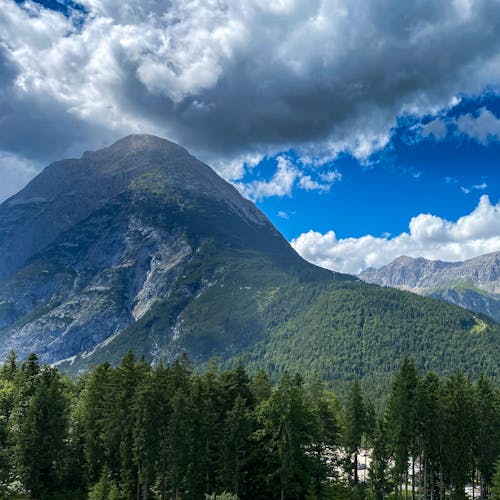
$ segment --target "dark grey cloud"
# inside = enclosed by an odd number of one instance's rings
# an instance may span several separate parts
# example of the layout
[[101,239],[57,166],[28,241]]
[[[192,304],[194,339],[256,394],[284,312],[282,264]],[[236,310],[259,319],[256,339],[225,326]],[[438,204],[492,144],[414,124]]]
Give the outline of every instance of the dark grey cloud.
[[0,83],[0,150],[40,161],[103,144],[132,131],[156,133],[180,142],[209,161],[254,153],[278,152],[293,148],[311,156],[333,155],[344,149],[362,158],[385,144],[397,117],[403,113],[426,114],[445,107],[455,94],[481,92],[485,87],[498,85],[500,77],[500,1],[492,0],[437,2],[433,0],[363,0],[295,0],[191,1],[87,0],[82,2],[88,14],[83,25],[77,28],[64,15],[42,9],[28,15],[12,0],[0,0]]

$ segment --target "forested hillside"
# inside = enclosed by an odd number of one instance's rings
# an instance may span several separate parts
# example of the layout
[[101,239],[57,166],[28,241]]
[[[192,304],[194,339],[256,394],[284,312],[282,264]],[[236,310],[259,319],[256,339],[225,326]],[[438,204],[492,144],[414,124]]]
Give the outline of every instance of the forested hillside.
[[[413,363],[405,359],[392,380],[386,405],[378,412],[356,378],[352,381],[344,398],[338,400],[316,376],[305,378],[285,370],[273,386],[264,370],[250,377],[242,365],[222,372],[213,360],[204,372],[194,372],[187,358],[180,358],[170,366],[151,366],[128,353],[116,368],[104,363],[73,383],[54,367],[40,365],[34,354],[20,364],[13,353],[0,368],[0,494],[3,498],[62,499],[224,499],[380,499],[403,495],[424,498],[463,498],[467,484],[484,498],[500,487],[500,471],[494,467],[500,453],[500,393],[484,375],[473,381],[458,372],[446,379],[430,373],[420,374]],[[367,480],[361,481],[362,461],[359,454],[370,454]]]

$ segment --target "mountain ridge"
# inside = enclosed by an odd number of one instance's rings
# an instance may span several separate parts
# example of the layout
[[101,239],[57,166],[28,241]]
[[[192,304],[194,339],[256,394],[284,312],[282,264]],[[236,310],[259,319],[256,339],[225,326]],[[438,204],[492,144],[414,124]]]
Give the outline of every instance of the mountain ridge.
[[472,258],[465,261],[451,262],[429,260],[421,257],[415,258],[404,256],[398,257],[390,263],[377,269],[369,268],[358,274],[359,278],[367,282],[384,286],[390,286],[448,301],[470,310],[487,315],[500,322],[500,251]]

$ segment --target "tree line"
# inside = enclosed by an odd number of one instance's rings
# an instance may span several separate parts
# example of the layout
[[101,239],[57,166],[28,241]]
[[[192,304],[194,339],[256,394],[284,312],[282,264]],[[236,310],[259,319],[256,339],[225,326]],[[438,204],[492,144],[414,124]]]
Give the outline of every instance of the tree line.
[[[242,365],[230,370],[220,370],[215,360],[202,372],[194,370],[185,356],[170,365],[152,367],[129,352],[116,367],[103,363],[73,382],[54,367],[40,365],[35,354],[20,363],[13,352],[0,368],[0,498],[119,500],[124,499],[335,499],[388,498],[465,499],[465,485],[476,484],[476,498],[500,498],[500,393],[484,376],[473,382],[460,373],[446,379],[430,373],[423,375],[406,358],[394,378],[385,405],[377,412],[358,380],[353,380],[347,394],[340,400],[315,376],[304,379],[301,375],[285,372],[273,386],[264,370],[250,376]],[[361,449],[372,455],[367,477],[360,481]]]

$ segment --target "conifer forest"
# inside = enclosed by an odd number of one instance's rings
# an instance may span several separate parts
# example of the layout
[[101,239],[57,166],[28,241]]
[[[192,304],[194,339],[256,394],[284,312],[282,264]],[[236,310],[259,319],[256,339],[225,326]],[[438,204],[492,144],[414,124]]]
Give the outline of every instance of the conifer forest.
[[104,363],[73,381],[54,367],[40,365],[35,354],[20,363],[13,352],[0,368],[0,497],[18,499],[138,499],[193,499],[385,499],[416,498],[423,499],[500,498],[500,393],[484,375],[472,381],[459,372],[447,379],[430,373],[420,374],[412,362],[404,358],[384,401],[373,401],[355,378],[346,394],[334,395],[319,378],[284,372],[274,385],[264,370],[251,375],[242,366],[222,371],[214,359],[203,371],[195,371],[185,356],[168,366],[152,367],[129,352],[116,367]]

